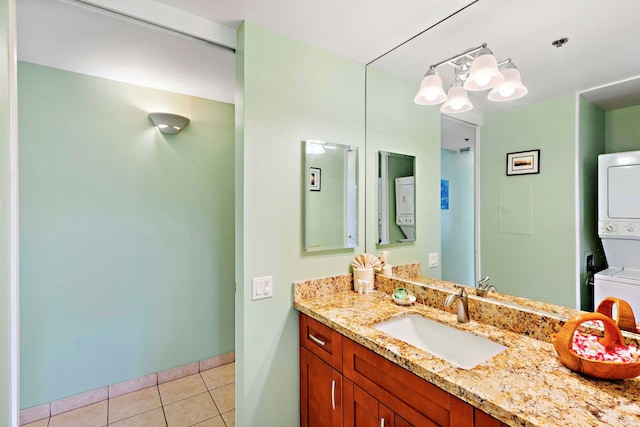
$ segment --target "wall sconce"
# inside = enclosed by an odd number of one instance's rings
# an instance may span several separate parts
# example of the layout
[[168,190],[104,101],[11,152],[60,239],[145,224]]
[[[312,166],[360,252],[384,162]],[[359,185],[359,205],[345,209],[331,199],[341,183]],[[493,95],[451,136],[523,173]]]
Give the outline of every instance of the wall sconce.
[[[473,108],[466,91],[480,91],[492,89],[487,98],[492,101],[510,101],[526,95],[528,90],[522,83],[519,71],[509,58],[499,63],[484,43],[483,45],[470,49],[438,63],[430,66],[421,83],[420,89],[414,100],[417,105],[434,105],[442,103],[441,111],[445,113],[458,113],[471,110]],[[455,81],[447,93],[443,91],[442,80],[435,69],[447,63],[454,68]]]
[[161,132],[167,134],[177,134],[190,122],[189,118],[175,114],[167,113],[153,112],[155,113],[149,113],[148,116]]

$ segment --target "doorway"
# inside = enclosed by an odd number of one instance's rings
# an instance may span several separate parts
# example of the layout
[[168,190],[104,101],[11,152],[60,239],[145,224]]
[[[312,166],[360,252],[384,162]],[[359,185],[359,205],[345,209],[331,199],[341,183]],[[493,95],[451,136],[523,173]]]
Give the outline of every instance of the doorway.
[[476,182],[475,171],[478,141],[477,134],[478,126],[443,115],[441,119],[441,263],[441,279],[470,286],[475,286],[476,254],[476,213],[475,196]]

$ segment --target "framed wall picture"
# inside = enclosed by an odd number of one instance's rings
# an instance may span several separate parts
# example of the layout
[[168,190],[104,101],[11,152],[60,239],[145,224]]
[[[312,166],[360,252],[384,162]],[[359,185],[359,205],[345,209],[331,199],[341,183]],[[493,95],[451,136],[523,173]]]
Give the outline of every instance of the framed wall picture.
[[510,153],[507,154],[507,165],[506,176],[532,174],[538,174],[540,170],[540,150],[533,150]]
[[449,210],[449,180],[441,180],[441,210]]
[[310,186],[310,191],[321,191],[321,169],[312,167],[311,166],[309,174]]

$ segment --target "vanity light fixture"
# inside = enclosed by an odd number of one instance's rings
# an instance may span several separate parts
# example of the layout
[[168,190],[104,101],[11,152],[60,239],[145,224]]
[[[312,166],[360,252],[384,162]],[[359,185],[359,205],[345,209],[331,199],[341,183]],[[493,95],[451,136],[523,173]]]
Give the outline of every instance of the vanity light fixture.
[[[506,101],[519,98],[527,94],[528,90],[522,83],[519,72],[510,59],[498,63],[491,50],[487,48],[486,43],[477,47],[469,49],[450,58],[430,66],[423,79],[418,93],[414,99],[415,103],[421,105],[436,105],[444,102],[440,110],[445,113],[458,113],[471,110],[473,107],[466,91],[480,91],[493,89],[487,98],[492,101]],[[442,80],[435,68],[448,64],[454,68],[455,81],[446,94],[443,89]]]
[[492,89],[487,98],[492,101],[508,101],[519,98],[527,94],[528,90],[522,83],[519,71],[513,63],[509,62],[501,66],[500,69],[505,78],[504,82]]
[[190,121],[190,119],[186,117],[180,115],[169,113],[153,112],[155,113],[149,113],[148,117],[149,117],[162,133],[169,134],[176,134],[180,132]]
[[467,93],[463,87],[461,80],[457,79],[449,90],[446,96],[446,100],[442,106],[440,111],[447,113],[459,113],[471,110],[473,106],[468,97]]

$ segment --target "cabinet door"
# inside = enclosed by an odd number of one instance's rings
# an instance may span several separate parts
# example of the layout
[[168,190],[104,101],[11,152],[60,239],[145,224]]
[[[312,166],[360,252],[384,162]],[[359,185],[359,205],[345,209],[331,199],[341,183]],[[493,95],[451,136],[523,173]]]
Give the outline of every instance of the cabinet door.
[[300,351],[300,379],[301,427],[337,427],[342,426],[342,376],[319,358],[301,346]]
[[395,414],[388,408],[380,403],[376,399],[348,380],[344,379],[344,427],[394,427],[394,420]]
[[397,414],[395,414],[394,417],[394,427],[414,427],[413,425]]

